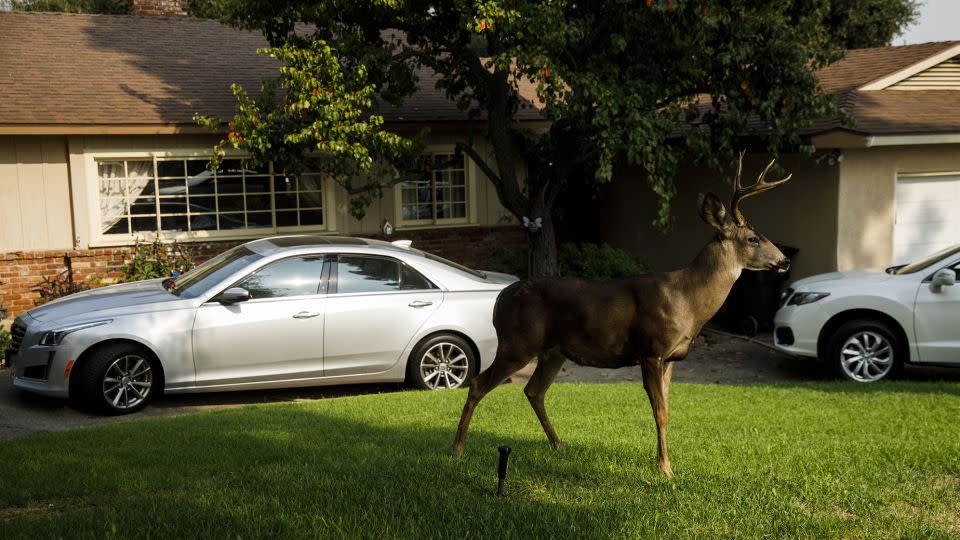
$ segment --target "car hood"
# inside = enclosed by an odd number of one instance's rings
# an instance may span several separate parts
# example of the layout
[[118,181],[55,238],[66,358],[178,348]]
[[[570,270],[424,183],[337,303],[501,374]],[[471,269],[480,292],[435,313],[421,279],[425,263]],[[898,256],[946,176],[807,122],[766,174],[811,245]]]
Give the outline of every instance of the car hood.
[[163,279],[150,280],[102,287],[77,293],[55,300],[33,309],[28,312],[31,317],[38,321],[69,319],[82,314],[93,314],[108,310],[112,312],[132,307],[140,307],[153,304],[178,301],[182,299],[166,291],[162,284]]
[[836,285],[841,285],[847,283],[851,280],[856,280],[861,283],[866,282],[876,282],[885,281],[891,279],[892,275],[888,274],[882,269],[869,269],[867,270],[858,270],[820,274],[798,280],[790,286],[795,289],[806,289],[811,290],[817,287],[822,287]]

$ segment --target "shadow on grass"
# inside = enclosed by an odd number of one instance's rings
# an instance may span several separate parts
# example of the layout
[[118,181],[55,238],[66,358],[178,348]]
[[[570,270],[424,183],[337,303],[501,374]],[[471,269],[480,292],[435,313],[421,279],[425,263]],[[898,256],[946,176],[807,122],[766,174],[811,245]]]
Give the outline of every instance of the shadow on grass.
[[[172,537],[282,536],[395,537],[539,537],[548,532],[557,536],[607,537],[615,533],[630,515],[613,497],[586,500],[575,494],[609,482],[610,471],[597,468],[594,460],[579,457],[588,450],[574,445],[556,453],[542,437],[527,439],[473,431],[465,455],[456,459],[447,454],[453,435],[452,426],[425,428],[402,422],[387,427],[360,420],[353,421],[298,405],[215,412],[216,423],[207,415],[155,420],[149,431],[133,424],[110,426],[110,451],[104,453],[99,429],[77,431],[65,447],[45,448],[42,435],[7,455],[7,463],[19,462],[23,483],[5,476],[4,507],[29,507],[50,503],[49,512],[27,513],[7,533],[37,536],[118,534],[124,536],[162,533]],[[636,496],[644,491],[670,489],[652,465],[652,445],[639,474],[622,475],[613,485]],[[514,447],[506,498],[495,497],[498,445]],[[198,441],[196,427],[216,425]],[[58,470],[77,470],[76,476],[56,478]],[[555,495],[569,489],[571,496],[557,503]],[[25,462],[20,450],[36,452]]]

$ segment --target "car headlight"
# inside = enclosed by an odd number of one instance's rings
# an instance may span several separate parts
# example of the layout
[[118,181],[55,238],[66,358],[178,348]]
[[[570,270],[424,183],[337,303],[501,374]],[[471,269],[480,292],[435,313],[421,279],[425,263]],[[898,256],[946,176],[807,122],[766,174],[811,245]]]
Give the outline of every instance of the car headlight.
[[797,292],[791,296],[786,305],[802,305],[812,303],[820,300],[828,296],[831,293],[817,292]]
[[55,346],[60,344],[66,335],[84,329],[111,323],[113,320],[101,320],[92,322],[84,323],[62,327],[45,333],[40,340],[40,345],[49,346]]

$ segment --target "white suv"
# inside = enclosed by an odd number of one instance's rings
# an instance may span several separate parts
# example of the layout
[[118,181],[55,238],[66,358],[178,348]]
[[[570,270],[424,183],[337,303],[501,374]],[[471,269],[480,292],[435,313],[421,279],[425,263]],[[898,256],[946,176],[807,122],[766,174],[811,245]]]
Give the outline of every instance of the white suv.
[[960,269],[960,244],[910,264],[879,270],[841,272],[818,275],[796,281],[782,295],[782,305],[775,317],[775,343],[778,348],[795,355],[820,358],[846,378],[859,382],[874,382],[894,374],[905,363],[960,367],[960,285],[955,286]]

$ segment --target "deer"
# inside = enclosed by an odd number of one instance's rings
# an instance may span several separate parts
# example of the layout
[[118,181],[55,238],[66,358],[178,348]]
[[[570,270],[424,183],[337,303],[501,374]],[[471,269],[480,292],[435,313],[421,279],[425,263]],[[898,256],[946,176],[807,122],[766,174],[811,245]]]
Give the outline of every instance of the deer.
[[778,181],[766,182],[766,175],[775,162],[771,160],[753,185],[743,188],[740,181],[744,158],[741,152],[734,181],[734,191],[729,214],[720,199],[712,193],[698,194],[699,216],[714,229],[714,236],[687,267],[669,272],[643,274],[629,279],[594,281],[572,278],[545,278],[517,281],[501,291],[494,306],[493,321],[499,343],[493,364],[471,381],[451,453],[458,457],[463,451],[470,422],[479,400],[535,358],[539,361],[524,391],[552,447],[559,449],[562,444],[548,417],[544,404],[545,395],[567,359],[584,366],[611,368],[640,365],[644,387],[652,408],[657,434],[657,461],[660,472],[669,477],[673,475],[667,447],[668,399],[674,361],[683,360],[705,323],[717,313],[743,269],[788,271],[790,262],[773,243],[749,225],[738,207],[742,200],[780,186],[791,178],[792,174]]

